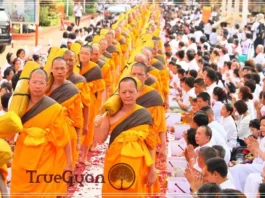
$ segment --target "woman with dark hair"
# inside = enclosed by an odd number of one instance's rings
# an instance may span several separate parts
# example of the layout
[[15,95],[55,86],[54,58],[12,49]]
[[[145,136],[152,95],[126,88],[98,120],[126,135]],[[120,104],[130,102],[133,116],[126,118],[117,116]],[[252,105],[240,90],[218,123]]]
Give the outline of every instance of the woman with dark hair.
[[232,105],[230,104],[224,104],[222,107],[221,111],[221,115],[223,118],[221,122],[221,123],[225,129],[227,133],[227,137],[228,143],[227,143],[231,151],[232,151],[235,146],[236,148],[237,140],[237,128],[234,119],[232,115],[234,111],[234,109]]
[[13,62],[12,63],[12,68],[14,72],[14,74],[17,74],[19,70],[20,71],[22,69],[22,67],[21,69],[22,64],[21,60],[19,58],[15,58]]
[[246,198],[246,197],[243,193],[238,190],[232,189],[223,189],[220,194],[219,192],[216,196],[216,198]]
[[244,139],[251,135],[251,132],[249,128],[249,124],[251,120],[251,118],[248,112],[248,107],[245,101],[243,100],[239,100],[235,102],[234,106],[236,110],[239,115],[239,118],[237,122],[237,126],[238,132],[237,137],[238,135],[238,141],[241,146],[246,146]]
[[19,58],[21,62],[21,70],[23,68],[25,64],[26,58],[25,50],[23,49],[18,49],[16,54],[17,58]]
[[214,100],[214,104],[212,108],[213,108],[215,119],[216,121],[221,122],[221,111],[223,104],[223,103],[227,103],[227,96],[225,90],[219,87],[215,87],[213,91],[213,93],[212,97]]
[[[244,100],[247,105],[248,109],[248,113],[249,113],[251,119],[255,119],[257,117],[255,107],[254,108],[253,96],[249,87],[245,86],[241,86],[243,87],[240,87],[238,93],[238,97],[236,97],[240,100]],[[232,103],[235,103],[236,99],[237,100],[235,96],[232,96]]]
[[2,68],[0,68],[1,72],[1,76],[5,75],[4,74],[5,69],[13,65],[12,64],[13,61],[16,57],[14,53],[8,52],[10,53],[7,53],[6,57],[6,61],[5,65],[2,66]]

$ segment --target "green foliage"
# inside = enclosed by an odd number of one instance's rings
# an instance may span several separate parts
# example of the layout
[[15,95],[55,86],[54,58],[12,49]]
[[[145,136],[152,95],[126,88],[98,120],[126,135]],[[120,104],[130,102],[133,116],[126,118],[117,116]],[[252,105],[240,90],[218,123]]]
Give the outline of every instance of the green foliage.
[[95,8],[86,8],[86,14],[92,14],[96,13],[97,9]]
[[39,17],[40,26],[49,26],[50,24],[50,22],[48,18],[48,13],[49,15],[48,11],[48,7],[46,6],[40,6],[40,17],[39,15],[40,19]]

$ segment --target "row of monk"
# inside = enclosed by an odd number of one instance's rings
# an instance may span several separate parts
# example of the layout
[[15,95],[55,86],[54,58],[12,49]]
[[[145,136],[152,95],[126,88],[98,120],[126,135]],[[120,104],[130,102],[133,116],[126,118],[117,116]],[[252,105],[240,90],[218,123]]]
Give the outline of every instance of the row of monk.
[[[102,196],[112,196],[118,193],[139,193],[143,198],[151,194],[158,194],[160,190],[155,168],[155,161],[159,159],[166,160],[166,137],[165,108],[168,104],[169,77],[168,70],[165,66],[165,58],[163,54],[163,41],[158,37],[160,33],[160,11],[158,5],[148,4],[142,4],[134,8],[125,15],[121,15],[114,28],[107,31],[105,37],[96,42],[81,47],[78,54],[70,50],[66,50],[62,57],[56,57],[51,61],[50,74],[39,68],[33,70],[30,74],[28,82],[29,94],[29,102],[26,110],[21,118],[23,129],[17,138],[12,166],[11,195],[19,197],[26,194],[35,196],[56,197],[65,196],[67,192],[67,183],[53,181],[48,184],[42,177],[40,183],[30,183],[29,170],[35,170],[40,174],[63,175],[65,171],[73,171],[77,163],[82,163],[90,167],[87,157],[89,150],[93,150],[93,143],[104,143],[110,135],[109,147],[106,153],[104,167],[104,175],[105,181],[102,192]],[[106,103],[106,100],[114,103],[104,112],[102,107]],[[83,155],[78,159],[81,144],[83,148]],[[156,156],[157,144],[162,144],[158,151],[159,157]],[[121,31],[125,32],[127,36],[121,36]],[[120,104],[118,109],[114,110],[116,105]],[[74,72],[78,68],[79,72]]]

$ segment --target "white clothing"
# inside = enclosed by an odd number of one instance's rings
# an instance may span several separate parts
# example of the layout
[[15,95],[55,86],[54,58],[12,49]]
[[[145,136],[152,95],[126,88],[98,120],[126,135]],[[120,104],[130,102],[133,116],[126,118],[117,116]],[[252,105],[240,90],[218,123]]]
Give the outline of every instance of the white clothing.
[[198,71],[199,69],[199,67],[197,63],[195,57],[193,60],[188,63],[188,69],[190,70],[194,70]]
[[4,76],[4,72],[7,68],[11,66],[10,64],[6,62],[1,68],[1,76],[3,77]]
[[250,127],[249,129],[249,124],[251,120],[251,116],[249,114],[243,118],[242,117],[241,115],[238,121],[237,127],[238,131],[238,135],[237,133],[239,139],[244,140],[244,138],[249,137],[251,134]]
[[252,43],[253,43],[251,39],[246,39],[248,40],[243,41],[242,45],[241,43],[242,47],[242,54],[243,54],[247,55],[248,53],[249,48],[250,48]]
[[196,98],[195,89],[193,88],[191,89],[183,95],[183,104],[184,104],[189,107],[191,106],[190,102],[189,97]]
[[259,97],[261,90],[262,92],[262,87],[258,84],[256,84],[256,88],[253,94],[254,98],[253,100],[256,101],[256,100],[259,101]]
[[253,33],[253,41],[257,40],[256,39],[256,33],[258,26],[259,28],[260,23],[256,21],[257,22],[254,22],[251,28],[251,30]]
[[244,188],[244,194],[245,194],[247,198],[251,198],[256,197],[256,194],[257,196],[259,186],[262,182],[262,180],[261,173],[253,173],[249,174],[246,180],[246,182]]
[[263,165],[261,164],[240,164],[233,166],[230,170],[232,175],[234,179],[234,184],[237,190],[244,192],[244,189],[247,178],[249,174],[254,173],[258,173],[260,174],[262,170]]
[[265,57],[264,53],[261,53],[257,54],[257,55],[254,59],[254,60],[256,64],[261,64],[263,67],[265,62],[265,58],[264,55]]
[[210,44],[215,45],[217,44],[218,38],[217,33],[213,32],[210,34],[209,40]]
[[[201,148],[206,147],[211,147],[214,145],[210,142],[207,143],[207,144],[200,146],[198,146],[197,149],[196,147],[194,151],[196,152],[194,153],[198,153]],[[193,167],[198,171],[202,172],[202,171],[198,164],[198,158],[196,158],[196,162]]]
[[203,35],[204,34],[200,31],[195,31],[194,34],[196,42],[197,43],[201,42],[200,41],[200,39]]
[[221,189],[236,189],[232,182],[231,183],[230,179],[228,179],[219,185]]
[[74,10],[75,16],[78,17],[82,17],[83,7],[80,5],[75,5]]
[[187,62],[184,60],[180,61],[176,64],[179,64],[183,70],[184,69],[186,71],[190,70],[189,69],[189,66]]
[[228,143],[227,143],[231,151],[235,146],[236,148],[237,140],[237,130],[235,122],[231,115],[229,116],[225,118],[224,117],[221,123],[224,128],[225,129],[227,133],[227,137]]
[[208,124],[208,125],[212,130],[212,128],[214,129],[223,137],[226,142],[227,142],[227,133],[224,127],[219,123],[215,120]]
[[196,54],[197,52],[197,44],[195,43],[193,43],[189,45],[185,50],[185,52],[186,52],[191,49],[195,51]]
[[176,54],[177,50],[178,52],[178,47],[179,41],[178,41],[175,39],[174,39],[170,41],[169,44],[172,50],[172,53],[173,55]]
[[225,150],[226,151],[224,160],[225,160],[227,164],[230,160],[231,154],[228,146],[227,145],[225,140],[221,134],[212,127],[209,125],[207,125],[211,128],[212,132],[212,137],[210,141],[212,145],[218,145],[222,146]]
[[217,82],[213,82],[211,85],[206,87],[206,91],[210,96],[212,98],[214,88],[217,87],[218,87],[216,83]]
[[212,27],[210,23],[208,23],[204,25],[204,33],[209,35],[209,33],[210,35],[212,31]]
[[6,112],[3,110],[0,111],[0,116],[4,115]]
[[226,55],[220,56],[218,63],[217,62],[218,68],[223,68],[225,62],[230,61],[230,58],[228,54],[224,54]]
[[261,116],[265,116],[265,106],[262,106],[260,110]]
[[222,119],[221,115],[221,111],[223,104],[222,102],[218,101],[216,101],[213,106],[212,108],[214,112],[214,117],[216,121],[220,123]]
[[251,120],[254,119],[256,119],[256,109],[255,109],[253,100],[248,100],[246,103],[248,107],[248,112],[251,118]]

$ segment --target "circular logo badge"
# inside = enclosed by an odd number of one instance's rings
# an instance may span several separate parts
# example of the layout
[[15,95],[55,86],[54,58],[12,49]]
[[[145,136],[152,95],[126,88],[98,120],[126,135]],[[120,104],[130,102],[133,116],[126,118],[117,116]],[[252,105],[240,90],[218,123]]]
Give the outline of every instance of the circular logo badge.
[[120,163],[113,165],[108,174],[108,179],[111,186],[117,190],[126,190],[128,189],[134,184],[135,180],[135,173],[132,167],[129,165],[125,163]]

